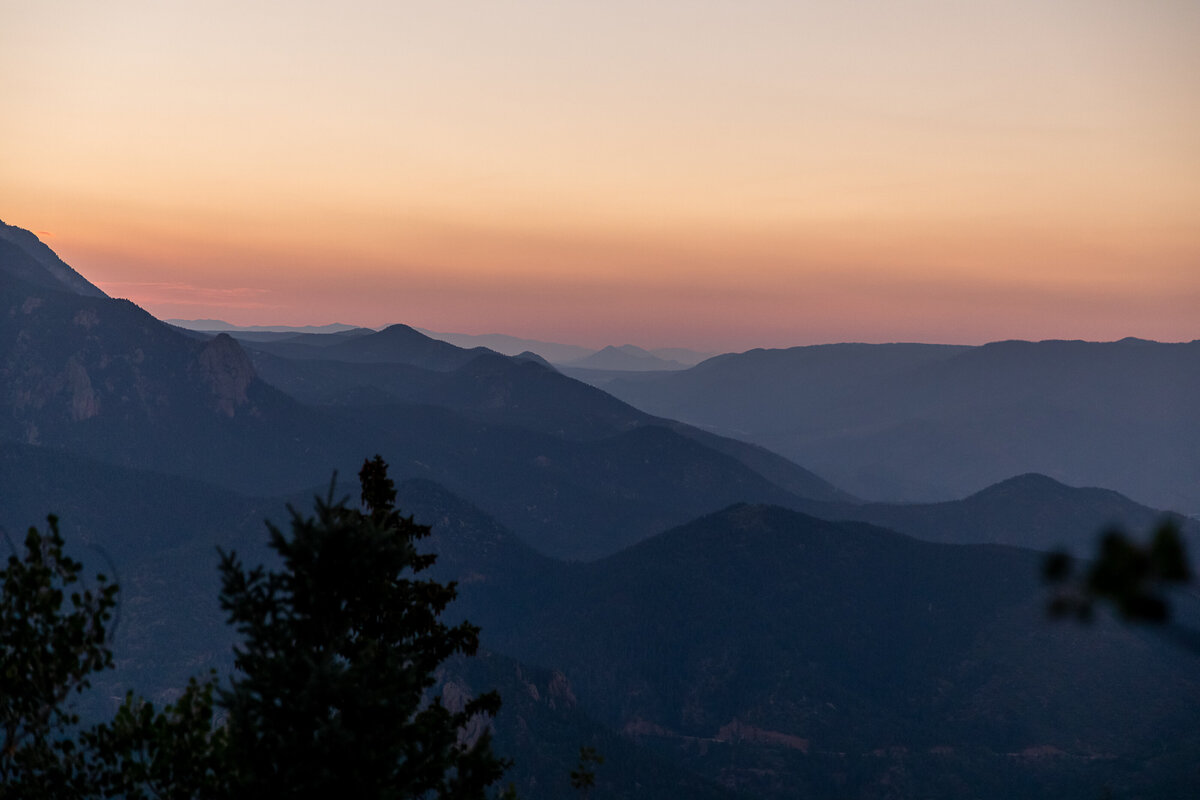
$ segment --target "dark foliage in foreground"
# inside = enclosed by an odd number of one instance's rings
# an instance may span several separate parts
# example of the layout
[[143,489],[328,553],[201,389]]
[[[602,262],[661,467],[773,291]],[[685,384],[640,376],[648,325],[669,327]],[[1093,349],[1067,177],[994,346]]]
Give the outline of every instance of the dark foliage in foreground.
[[1185,548],[1177,525],[1170,519],[1157,527],[1145,545],[1138,543],[1119,530],[1109,530],[1102,535],[1098,555],[1077,578],[1074,573],[1074,561],[1064,552],[1054,552],[1046,557],[1043,569],[1046,580],[1059,588],[1048,605],[1051,616],[1073,615],[1083,621],[1091,620],[1098,602],[1110,603],[1121,616],[1129,621],[1166,623],[1172,614],[1165,594],[1171,587],[1187,583],[1191,578]]
[[80,721],[68,700],[90,686],[90,676],[112,666],[112,655],[107,645],[108,627],[116,601],[117,587],[99,574],[92,589],[81,584],[82,565],[65,554],[56,518],[50,515],[46,534],[30,527],[25,539],[23,555],[18,556],[15,546],[0,577],[0,737],[0,798],[62,797],[77,793],[86,785],[81,772],[82,757],[70,732]]
[[0,759],[0,797],[240,798],[247,797],[482,798],[509,765],[492,752],[489,720],[501,703],[495,691],[472,698],[433,695],[439,667],[453,654],[474,655],[480,631],[465,621],[451,628],[438,618],[456,593],[454,585],[409,576],[431,566],[436,557],[417,553],[416,542],[430,532],[394,509],[395,489],[378,456],[361,470],[363,511],[347,507],[345,501],[317,500],[315,518],[293,513],[291,535],[270,525],[270,544],[280,557],[281,570],[245,569],[235,554],[222,554],[222,605],[244,641],[235,651],[238,671],[228,689],[219,689],[215,678],[191,681],[176,702],[160,710],[130,693],[111,721],[81,732],[67,697],[88,687],[90,675],[113,665],[106,627],[116,603],[116,586],[97,576],[98,589],[76,590],[82,566],[66,556],[53,516],[47,536],[30,529],[23,560],[14,553],[4,571],[0,663],[0,722],[4,739]]
[[493,716],[501,704],[498,694],[487,693],[451,710],[437,697],[427,699],[439,664],[455,653],[473,654],[478,647],[478,629],[465,622],[450,629],[438,617],[456,594],[454,585],[406,577],[429,567],[436,557],[418,554],[415,543],[430,531],[394,509],[395,488],[378,456],[360,471],[364,513],[329,500],[317,502],[315,519],[293,515],[291,537],[271,526],[271,544],[283,561],[282,571],[245,570],[234,554],[222,556],[222,604],[246,643],[235,651],[240,674],[219,701],[229,711],[229,769],[241,795],[258,796],[478,797],[501,776],[506,765],[492,754],[487,726],[469,729],[477,715]]

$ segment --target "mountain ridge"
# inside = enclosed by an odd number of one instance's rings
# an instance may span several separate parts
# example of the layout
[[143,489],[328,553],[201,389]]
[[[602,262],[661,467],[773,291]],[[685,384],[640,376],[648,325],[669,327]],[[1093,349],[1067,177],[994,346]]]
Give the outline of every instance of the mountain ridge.
[[86,296],[108,298],[107,294],[88,281],[60,258],[32,232],[0,221],[0,272],[5,272],[40,286],[59,289]]
[[[558,555],[589,559],[736,498],[792,503],[791,490],[807,484],[813,497],[842,498],[835,488],[799,467],[730,441],[715,449],[645,417],[617,400],[527,359],[510,359],[481,348],[466,351],[398,324],[376,333],[293,334],[281,340],[238,343],[228,332],[208,338],[167,325],[129,302],[34,287],[4,273],[0,293],[0,341],[10,343],[0,354],[0,376],[8,390],[0,420],[0,438],[70,450],[92,459],[209,481],[233,490],[256,495],[284,494],[322,482],[330,470],[353,471],[364,453],[378,449],[397,454],[393,466],[398,478],[431,477],[494,508],[515,530]],[[319,371],[337,359],[346,361],[333,376],[337,405],[305,403],[288,393],[327,379]],[[339,384],[355,372],[385,377],[397,392],[413,384],[427,395],[396,397],[386,389]],[[291,364],[297,380],[284,391],[262,379],[260,369]],[[790,487],[786,491],[733,455],[740,449]],[[292,358],[255,363],[245,350]]]
[[1018,473],[1039,472],[1072,485],[1106,486],[1146,504],[1194,515],[1200,513],[1200,434],[1200,342],[1160,343],[1127,339],[1109,343],[1057,340],[1041,342],[1003,341],[980,346],[918,345],[830,345],[721,355],[683,372],[624,376],[604,384],[605,390],[643,410],[756,443],[808,466],[853,494],[876,500],[931,502],[960,497]]
[[[399,498],[435,528],[429,543],[444,555],[430,573],[459,583],[461,604],[449,610],[483,624],[483,644],[496,658],[440,676],[458,691],[504,684],[517,719],[496,724],[539,773],[521,779],[536,788],[569,771],[581,736],[607,747],[614,771],[663,759],[633,782],[622,772],[621,796],[659,796],[679,784],[676,796],[838,797],[1093,799],[1107,789],[1127,796],[1175,798],[1200,792],[1200,667],[1153,636],[1101,617],[1090,630],[1045,621],[1040,553],[1008,545],[934,543],[866,521],[826,520],[796,507],[818,507],[785,484],[806,479],[804,468],[768,451],[651,415],[535,362],[434,344],[406,325],[357,336],[300,333],[258,343],[192,335],[164,324],[131,303],[30,283],[5,270],[0,250],[0,475],[18,498],[4,495],[0,524],[60,499],[72,536],[94,531],[119,565],[130,610],[120,643],[122,674],[160,675],[146,685],[156,702],[169,701],[181,675],[208,666],[232,670],[228,629],[214,599],[214,544],[234,546],[250,560],[269,557],[258,515],[286,523],[285,499],[305,514],[312,494],[355,497],[351,479],[362,459],[377,451],[388,457]],[[861,410],[944,398],[938,372],[962,352],[915,345],[880,350],[851,345],[813,353],[829,382],[823,388],[796,383],[797,397],[833,405],[834,419],[851,422]],[[1094,515],[1125,499],[1103,490],[1074,489],[1049,478],[1018,475],[944,507],[827,504],[953,533],[1003,507],[1002,534],[1020,526],[1062,527],[1061,518],[1041,515],[1047,503],[1072,515],[1072,502]],[[868,391],[850,403],[828,384],[858,393],[903,377],[927,369],[932,382],[902,398]],[[1051,358],[1034,377],[1051,383],[1068,370]],[[970,365],[977,386],[991,386],[987,360]],[[1019,343],[980,352],[1022,361]],[[1150,363],[1160,356],[1153,344],[1126,342]],[[1200,616],[1196,595],[1180,593],[1179,608]],[[124,687],[104,679],[102,698],[122,697]],[[1050,420],[1079,426],[1084,407]],[[880,431],[857,428],[855,435],[877,445]],[[704,368],[719,380],[731,357]],[[1033,382],[1009,388],[1017,395],[1042,388]],[[799,424],[823,429],[828,419],[799,419]],[[1162,419],[1178,412],[1171,394]],[[1092,389],[1121,388],[1116,377]],[[867,361],[834,363],[858,352]],[[880,365],[896,367],[878,384]]]

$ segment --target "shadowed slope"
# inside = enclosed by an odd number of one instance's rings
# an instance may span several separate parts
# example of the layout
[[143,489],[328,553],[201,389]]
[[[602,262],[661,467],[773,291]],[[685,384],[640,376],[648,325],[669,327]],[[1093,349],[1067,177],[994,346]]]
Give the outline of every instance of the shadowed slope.
[[[1054,625],[1045,620],[1037,554],[1012,548],[928,544],[865,524],[829,523],[777,508],[737,506],[670,531],[597,563],[576,567],[560,593],[547,597],[531,618],[493,625],[487,641],[523,660],[561,665],[579,697],[600,719],[681,756],[708,773],[763,797],[875,796],[904,775],[902,796],[959,798],[965,785],[978,797],[1095,798],[1105,785],[1165,799],[1200,788],[1200,774],[1179,768],[1200,753],[1200,669],[1194,658],[1140,632],[1104,622],[1091,629]],[[1033,760],[1036,753],[1056,754],[1049,760]]]
[[8,225],[0,221],[0,273],[39,286],[91,297],[108,297],[105,293],[85,279],[63,261],[31,232],[21,228]]

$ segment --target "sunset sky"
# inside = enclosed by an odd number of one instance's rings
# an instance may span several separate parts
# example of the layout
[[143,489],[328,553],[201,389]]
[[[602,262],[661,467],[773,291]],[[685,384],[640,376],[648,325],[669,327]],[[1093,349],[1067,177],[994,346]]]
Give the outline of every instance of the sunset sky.
[[1003,338],[1200,339],[1200,5],[1195,0],[920,2],[674,2],[241,2],[0,0],[0,220],[34,230],[70,264],[113,296],[128,297],[159,317],[213,317],[244,324],[405,323],[441,331],[509,334],[597,346],[626,343],[722,350],[841,341],[979,342]]

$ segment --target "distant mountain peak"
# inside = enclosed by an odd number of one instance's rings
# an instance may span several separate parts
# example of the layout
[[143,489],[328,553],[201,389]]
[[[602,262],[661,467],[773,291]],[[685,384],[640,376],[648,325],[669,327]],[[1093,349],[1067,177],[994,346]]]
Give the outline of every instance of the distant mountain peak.
[[1078,497],[1082,493],[1109,495],[1124,502],[1134,503],[1118,492],[1106,488],[1094,487],[1073,486],[1041,473],[1031,472],[1015,476],[990,485],[967,497],[966,501],[997,501],[1006,502],[1015,497]]
[[626,344],[621,346],[609,345],[587,357],[570,362],[567,366],[589,369],[632,371],[682,370],[687,366],[676,361],[663,359],[635,345]]
[[1001,488],[1027,488],[1031,487],[1040,488],[1072,488],[1061,482],[1042,473],[1030,472],[1011,477],[983,489],[978,494]]
[[440,352],[478,353],[493,352],[488,348],[480,346],[468,347],[461,347],[427,335],[414,327],[403,323],[394,323],[378,330],[373,336],[366,337],[378,342],[402,343],[408,345],[417,345]]
[[554,370],[554,367],[546,359],[534,352],[526,350],[518,355],[511,357],[519,361],[528,361],[536,363],[548,369]]
[[409,325],[401,323],[394,323],[379,330],[378,335],[395,338],[404,337],[416,340],[434,340]]
[[337,333],[355,330],[370,330],[343,323],[332,323],[321,325],[236,325],[223,320],[207,318],[197,319],[188,319],[170,318],[163,321],[174,326],[194,331],[211,332],[225,331],[235,333]]

